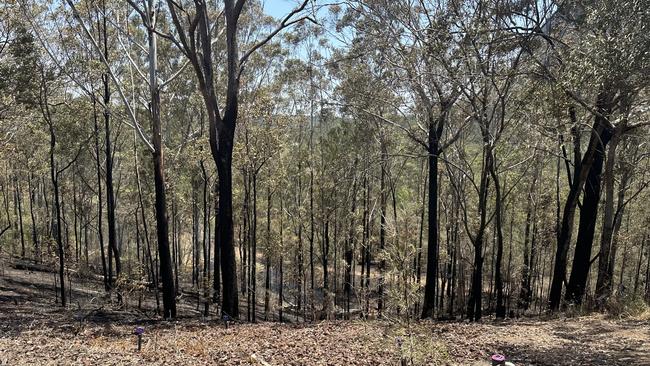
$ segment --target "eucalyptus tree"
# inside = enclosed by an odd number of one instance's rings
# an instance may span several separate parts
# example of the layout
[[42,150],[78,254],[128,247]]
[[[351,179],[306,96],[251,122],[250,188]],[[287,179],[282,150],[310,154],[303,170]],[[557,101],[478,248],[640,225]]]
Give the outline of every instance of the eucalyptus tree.
[[[527,102],[527,95],[524,91],[516,100],[514,94],[522,91],[515,89],[524,49],[516,38],[511,37],[510,31],[502,25],[513,10],[498,2],[470,3],[454,9],[455,28],[468,40],[459,47],[460,59],[459,72],[465,75],[467,82],[460,84],[462,96],[457,113],[476,123],[478,131],[476,137],[471,134],[467,135],[468,143],[480,143],[481,148],[474,155],[471,148],[465,147],[465,152],[457,154],[463,164],[450,169],[462,168],[464,178],[468,178],[477,196],[476,214],[467,214],[472,210],[465,197],[461,202],[465,230],[474,250],[473,268],[466,316],[471,320],[479,320],[482,316],[484,246],[486,242],[489,224],[494,223],[496,257],[493,264],[496,294],[496,318],[504,318],[506,314],[503,267],[504,243],[504,230],[506,199],[520,178],[514,180],[508,188],[504,174],[508,169],[498,157],[498,147],[502,139],[508,139],[508,129],[522,116],[517,111],[519,106]],[[479,179],[475,182],[473,162],[478,160],[480,155]],[[494,204],[490,206],[490,189],[494,190]],[[458,182],[451,185],[460,193]]]
[[[544,60],[533,57],[541,73],[570,101],[567,114],[574,127],[574,170],[570,180],[570,190],[565,202],[555,258],[549,305],[553,311],[560,307],[563,284],[566,280],[566,267],[576,209],[581,192],[584,190],[577,241],[570,279],[567,284],[566,299],[571,302],[580,303],[584,294],[591,261],[591,252],[596,223],[602,173],[605,152],[616,128],[615,115],[625,109],[630,97],[647,83],[641,75],[647,75],[647,59],[640,50],[647,49],[646,22],[637,18],[645,14],[637,9],[643,6],[637,1],[615,5],[605,1],[598,1],[590,4],[576,3],[556,7],[555,13],[544,26],[543,38],[548,47]],[[580,133],[579,120],[582,115],[594,120],[590,129],[587,147],[583,154],[579,137]],[[606,211],[606,228],[611,226],[611,204]],[[609,255],[605,251],[600,259],[607,262]],[[605,249],[609,244],[607,230],[605,230]],[[621,128],[633,130],[641,126],[629,126]]]
[[[616,93],[617,109],[618,114],[615,121],[609,120],[613,125],[612,135],[606,159],[604,173],[605,193],[606,193],[599,255],[598,276],[596,287],[596,296],[602,304],[611,293],[613,272],[616,256],[616,238],[626,204],[625,194],[632,172],[628,168],[622,170],[619,186],[617,207],[614,211],[614,167],[617,162],[617,150],[628,138],[648,132],[644,127],[648,125],[643,96],[650,80],[650,62],[645,51],[650,47],[650,41],[647,36],[650,14],[642,10],[646,4],[638,1],[632,1],[627,4],[615,6],[607,2],[597,2],[586,9],[591,14],[586,18],[590,28],[595,30],[594,42],[597,50],[596,54],[597,60],[604,59],[602,75],[613,82],[612,87]],[[639,146],[632,149],[638,151]],[[615,41],[611,36],[613,32]]]
[[[280,23],[265,34],[257,33],[258,38],[248,41],[246,50],[242,52],[239,47],[240,19],[246,5],[255,4],[244,0],[224,0],[223,8],[217,12],[212,11],[204,1],[182,2],[167,1],[176,33],[168,35],[185,55],[194,69],[198,83],[208,114],[210,148],[218,173],[219,204],[216,243],[220,249],[222,278],[223,284],[222,313],[237,318],[239,313],[235,252],[233,243],[232,160],[235,132],[239,110],[239,93],[241,78],[248,60],[257,50],[267,44],[273,37],[284,29],[305,19],[305,16],[298,17],[308,4],[308,0],[302,1],[300,5],[289,13]],[[214,60],[217,53],[224,56],[225,65],[221,66]],[[225,53],[213,50],[215,43],[226,48]],[[225,42],[217,42],[225,32]],[[219,80],[226,85],[218,85]],[[220,101],[224,96],[225,102]]]
[[[73,1],[66,1],[83,32],[92,44],[114,85],[125,107],[131,127],[135,129],[138,136],[152,154],[154,169],[156,225],[157,229],[158,249],[160,260],[160,274],[162,278],[164,317],[176,318],[175,288],[172,267],[172,261],[169,245],[169,235],[163,152],[163,131],[161,117],[161,90],[181,73],[187,63],[179,63],[176,69],[167,70],[167,79],[161,81],[160,68],[158,61],[158,41],[160,15],[158,11],[158,3],[152,0],[139,4],[129,1],[129,7],[140,17],[141,26],[146,34],[147,47],[138,44],[119,23],[117,31],[123,33],[127,39],[130,48],[133,42],[142,53],[147,66],[146,73],[141,71],[141,67],[130,55],[131,49],[124,45],[128,63],[139,79],[148,88],[149,98],[147,105],[152,128],[150,141],[138,121],[135,101],[129,99],[125,91],[126,85],[123,80],[119,79],[113,65],[105,58],[101,47],[89,29]],[[125,20],[129,19],[128,15]]]
[[[456,122],[450,119],[452,109],[461,94],[457,72],[459,46],[463,41],[463,35],[453,31],[453,20],[459,3],[395,1],[350,2],[344,20],[348,21],[356,32],[361,53],[374,54],[390,71],[391,77],[398,81],[400,92],[410,95],[396,111],[399,115],[405,107],[410,115],[404,122],[392,120],[373,111],[367,113],[403,131],[426,151],[428,163],[428,238],[426,283],[421,317],[433,317],[436,302],[438,277],[439,247],[438,209],[439,203],[438,191],[439,183],[438,171],[439,155],[459,137],[468,120]],[[456,125],[455,130],[450,131],[449,125]]]
[[[76,161],[89,139],[83,136],[83,129],[79,128],[77,118],[83,116],[71,114],[68,105],[65,100],[68,96],[63,90],[66,81],[58,78],[51,65],[41,61],[38,66],[40,74],[38,78],[40,85],[37,102],[44,122],[49,135],[49,162],[50,178],[53,190],[54,232],[54,239],[57,245],[58,268],[61,304],[64,308],[67,303],[65,280],[66,251],[63,238],[63,218],[61,177],[63,173],[71,167]],[[73,149],[64,149],[60,146],[73,147]],[[66,131],[65,135],[62,131]]]
[[[243,144],[237,145],[234,152],[236,159],[236,167],[241,168],[244,190],[243,220],[245,229],[243,234],[245,247],[243,251],[242,261],[247,259],[249,263],[242,263],[242,281],[243,291],[247,296],[247,320],[257,322],[257,268],[258,246],[258,200],[259,182],[264,175],[263,169],[269,172],[266,181],[269,186],[267,194],[267,210],[270,210],[272,174],[266,167],[282,147],[278,125],[282,126],[280,121],[274,121],[273,115],[275,110],[271,97],[272,86],[263,86],[261,82],[249,86],[255,85],[254,89],[244,91],[242,105],[247,107],[240,117],[241,127],[238,131],[241,135]],[[266,270],[269,271],[270,263],[268,253],[271,249],[270,242],[267,236],[266,245],[267,256]],[[267,234],[270,233],[270,215],[267,211]],[[262,70],[261,75],[267,74],[269,70]]]

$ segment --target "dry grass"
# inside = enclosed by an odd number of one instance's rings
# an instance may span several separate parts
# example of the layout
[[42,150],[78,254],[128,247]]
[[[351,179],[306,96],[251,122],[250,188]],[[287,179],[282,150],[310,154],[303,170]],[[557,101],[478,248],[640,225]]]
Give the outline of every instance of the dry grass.
[[[489,355],[497,352],[505,354],[518,365],[650,365],[650,314],[646,313],[634,318],[619,319],[600,315],[543,320],[488,321],[477,324],[458,322],[420,322],[409,327],[383,321],[339,321],[297,325],[273,323],[233,324],[226,329],[223,323],[213,320],[203,321],[195,316],[172,322],[152,319],[140,312],[114,309],[108,304],[100,304],[101,292],[83,286],[75,290],[73,306],[63,310],[54,304],[52,288],[48,288],[49,274],[31,273],[6,267],[0,275],[0,365],[131,365],[136,364],[169,365],[250,365],[396,365],[402,356],[414,364],[441,365],[486,365]],[[132,333],[136,326],[145,326],[145,332],[142,352],[136,351],[136,338]],[[192,314],[192,305],[185,303],[181,305],[181,314]]]

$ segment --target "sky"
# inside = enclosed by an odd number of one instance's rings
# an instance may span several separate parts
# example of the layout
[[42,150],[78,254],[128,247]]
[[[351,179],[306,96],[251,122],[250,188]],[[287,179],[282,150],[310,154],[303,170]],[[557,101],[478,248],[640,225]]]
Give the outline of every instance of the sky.
[[[262,0],[263,4],[264,12],[272,16],[277,19],[282,19],[298,6],[302,4],[303,0]],[[312,0],[307,5],[306,11],[310,11],[312,6],[316,6],[316,16],[310,13],[309,15],[314,17],[319,24],[324,25],[324,20],[328,14],[328,7],[324,5],[328,2],[321,0]],[[343,46],[343,42],[336,38],[342,34],[335,35],[331,33],[331,29],[326,29],[324,37],[328,39],[331,45],[335,47],[339,47]]]
[[299,5],[299,2],[296,0],[264,0],[263,6],[266,13],[276,18],[282,18]]

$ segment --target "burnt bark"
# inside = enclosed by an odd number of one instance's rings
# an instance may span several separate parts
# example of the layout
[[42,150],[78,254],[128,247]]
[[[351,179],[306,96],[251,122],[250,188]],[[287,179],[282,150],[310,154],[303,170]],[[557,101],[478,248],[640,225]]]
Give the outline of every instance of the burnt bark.
[[580,214],[579,227],[576,245],[570,278],[566,287],[565,300],[570,303],[580,305],[583,299],[590,267],[591,255],[600,199],[603,164],[605,157],[605,149],[612,135],[610,131],[604,129],[600,134],[598,139],[593,161],[585,183],[584,192]]
[[[438,216],[438,167],[439,141],[440,132],[442,128],[440,126],[439,131],[435,129],[435,125],[431,123],[429,129],[428,154],[428,209],[427,264],[424,301],[422,307],[421,318],[433,317],[435,308],[437,284],[438,279],[439,239]],[[442,122],[437,123],[442,127]]]
[[94,126],[95,158],[97,177],[96,175],[97,189],[97,233],[101,256],[104,285],[106,291],[110,290],[109,289],[108,273],[107,269],[106,256],[104,244],[103,229],[103,204],[102,181],[101,171],[99,133],[100,135],[96,105],[97,101],[93,95],[93,116]]
[[[572,234],[576,208],[579,196],[583,188],[595,157],[597,148],[600,143],[600,136],[607,127],[608,122],[602,113],[595,118],[588,147],[578,166],[574,167],[574,177],[564,206],[562,220],[556,249],[550,293],[549,294],[549,308],[554,311],[559,309],[561,301],[563,284],[566,280],[566,276],[567,258]],[[599,93],[597,100],[597,108],[601,110],[611,103],[613,97],[605,87]],[[574,158],[577,162],[579,158],[579,146],[574,140]]]

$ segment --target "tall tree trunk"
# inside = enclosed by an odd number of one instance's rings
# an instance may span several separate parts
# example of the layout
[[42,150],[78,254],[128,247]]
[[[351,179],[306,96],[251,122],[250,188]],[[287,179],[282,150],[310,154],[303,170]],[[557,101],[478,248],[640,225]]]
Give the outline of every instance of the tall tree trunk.
[[538,176],[539,166],[534,166],[535,172],[529,189],[526,210],[526,217],[524,233],[524,246],[523,259],[522,274],[519,298],[518,301],[518,308],[525,311],[529,308],[531,300],[532,290],[531,285],[532,269],[534,268],[533,261],[533,249],[531,243],[531,227],[536,217],[535,212],[536,208],[534,204],[535,201],[533,197],[535,193],[535,189]]
[[[575,164],[574,173],[574,177],[564,207],[562,221],[556,249],[555,260],[549,297],[549,308],[552,310],[558,310],[560,306],[563,285],[566,279],[567,257],[572,234],[575,215],[575,211],[580,193],[582,190],[594,160],[601,135],[607,127],[607,121],[603,113],[608,114],[606,111],[611,109],[611,105],[613,96],[606,86],[602,88],[597,97],[596,107],[601,113],[595,118],[588,147],[579,164]],[[579,158],[579,141],[576,137],[574,140],[574,160],[577,162]],[[569,110],[573,120],[575,120],[575,112]],[[574,130],[577,126],[574,122]]]
[[634,280],[634,295],[637,296],[638,292],[640,276],[641,267],[643,260],[643,251],[645,248],[645,246],[647,238],[647,234],[645,234],[641,242],[641,246],[639,250],[639,258],[638,258],[636,270]]
[[[214,264],[213,274],[214,278],[213,285],[213,302],[218,303],[221,298],[222,283],[221,270],[221,247],[220,243],[218,239],[219,227],[219,187],[217,182],[215,186],[214,199],[215,197],[214,208],[215,212],[214,233]],[[208,224],[209,222],[209,216],[208,217]]]
[[256,305],[257,303],[256,298],[257,290],[256,292],[257,276],[257,171],[255,171],[252,177],[253,203],[251,228],[252,236],[252,252],[250,257],[251,261],[251,269],[250,280],[252,285],[250,289],[251,297],[251,306],[252,308],[251,319],[252,323],[257,321],[256,314]]
[[55,236],[57,244],[59,260],[59,280],[61,301],[61,305],[65,308],[66,304],[65,278],[64,274],[65,268],[65,252],[62,237],[61,206],[59,188],[59,179],[54,156],[56,144],[56,139],[53,125],[51,120],[49,121],[50,141],[50,173],[54,194],[54,205],[56,217]]
[[104,286],[107,292],[110,289],[109,284],[105,250],[104,246],[103,229],[103,204],[102,183],[99,142],[99,128],[95,97],[93,95],[93,109],[94,131],[95,153],[97,177],[97,213],[97,226],[98,240],[100,249],[104,282]]
[[[369,290],[367,286],[366,279],[366,266],[369,242],[369,213],[370,207],[368,189],[369,186],[367,174],[364,174],[363,182],[362,185],[363,195],[362,234],[362,238],[360,250],[361,264],[361,277],[360,286],[362,290],[366,289],[366,299]],[[368,167],[366,165],[365,170],[367,171]]]
[[25,248],[24,229],[23,224],[22,195],[22,191],[17,177],[14,178],[15,186],[16,198],[18,210],[18,215],[19,229],[21,245],[21,259],[25,259],[26,252]]
[[233,318],[238,318],[239,316],[237,281],[235,253],[233,239],[232,202],[232,154],[234,131],[234,120],[228,122],[223,120],[223,123],[233,127],[233,129],[224,130],[219,132],[218,153],[215,160],[217,167],[219,179],[218,185],[219,193],[219,203],[217,231],[217,241],[220,251],[220,256],[223,292],[222,293],[222,312]]
[[265,320],[269,320],[270,310],[271,274],[270,268],[271,266],[271,209],[271,201],[272,197],[270,185],[267,186],[267,191],[266,234],[266,249],[265,278],[265,285],[264,306]]
[[[210,260],[209,249],[210,241],[207,232],[208,227],[210,224],[210,217],[208,203],[208,194],[209,178],[205,169],[204,163],[201,159],[200,164],[203,177],[203,214],[202,237],[203,261],[203,282],[202,286],[204,293],[204,317],[209,315],[210,294],[209,273],[209,266]],[[215,286],[214,290],[217,295],[221,287]],[[215,281],[218,276],[217,272],[215,272]]]
[[283,320],[283,309],[284,299],[283,295],[284,283],[284,265],[283,267],[284,258],[283,225],[283,220],[284,204],[282,191],[281,190],[280,197],[279,225],[279,238],[280,242],[279,249],[280,247],[279,266],[279,292],[278,294],[279,320],[282,324]]
[[424,165],[421,169],[422,172],[420,177],[424,176],[424,180],[421,185],[418,185],[422,198],[419,211],[419,230],[418,241],[417,254],[414,259],[415,263],[415,271],[416,283],[420,284],[422,275],[422,261],[423,241],[425,221],[425,215],[427,204],[427,195],[428,173],[425,177],[424,174]]
[[479,188],[479,204],[478,202],[479,224],[477,235],[472,240],[474,248],[474,260],[470,290],[467,309],[467,316],[469,320],[477,321],[481,319],[482,315],[483,274],[483,261],[484,263],[483,250],[487,220],[487,201],[488,195],[489,173],[493,164],[490,140],[490,136],[488,132],[485,124],[481,124],[484,147],[483,156],[483,163]]
[[496,319],[504,319],[506,314],[505,303],[503,289],[502,267],[503,255],[503,237],[502,198],[500,182],[496,169],[495,157],[493,152],[491,152],[492,156],[490,170],[495,189],[495,209],[496,213],[495,217],[496,231],[496,240],[497,248],[495,270],[495,283],[497,295],[496,312]]
[[[583,299],[590,267],[592,247],[595,229],[598,213],[598,206],[600,201],[601,185],[601,176],[606,147],[612,135],[609,131],[605,129],[600,133],[592,165],[589,171],[585,185],[580,216],[578,234],[570,278],[566,288],[565,299],[568,302],[580,305]],[[610,149],[616,149],[614,140]]]
[[[617,233],[620,228],[621,221],[625,204],[624,200],[626,188],[630,173],[628,169],[623,172],[619,186],[617,207],[615,209],[614,204],[615,165],[617,156],[617,148],[623,137],[624,130],[627,125],[627,113],[629,113],[629,106],[626,97],[622,97],[621,104],[621,112],[623,116],[623,120],[616,126],[607,156],[604,176],[605,182],[605,198],[603,224],[601,232],[601,241],[599,255],[598,272],[595,295],[598,306],[603,306],[610,295],[612,291],[613,271],[616,253]],[[608,105],[606,112],[610,113],[612,107]]]
[[35,202],[35,191],[34,193],[35,188],[32,183],[33,177],[33,172],[30,172],[28,184],[29,194],[30,212],[32,231],[32,238],[34,249],[33,255],[35,261],[40,262],[41,255],[39,246],[38,237],[38,233],[36,223],[35,212],[34,208]]
[[650,249],[647,254],[646,272],[645,275],[645,289],[644,300],[645,298],[646,303],[650,303]]
[[160,261],[160,274],[162,278],[163,292],[163,309],[165,318],[176,318],[176,295],[172,267],[172,263],[169,245],[169,236],[164,167],[161,120],[160,115],[160,89],[158,85],[157,66],[157,35],[151,27],[148,29],[149,49],[149,78],[151,103],[150,107],[153,131],[152,141],[154,149],[153,156],[155,192],[155,206],[158,247],[158,253]]
[[436,294],[436,290],[438,278],[439,237],[438,228],[438,156],[439,152],[438,139],[432,123],[429,129],[428,173],[428,210],[427,267],[424,300],[422,307],[422,311],[421,318],[426,318],[433,317],[435,308]]
[[[380,189],[380,228],[379,237],[380,251],[383,253],[385,249],[386,235],[386,220],[387,210],[386,179],[388,158],[385,137],[382,130],[380,135],[381,153]],[[384,276],[385,265],[386,263],[383,254],[382,254],[379,267],[380,274],[378,291],[379,295],[377,307],[379,315],[381,315],[384,307],[384,285],[385,281]],[[422,255],[418,252],[418,258]]]
[[179,293],[178,278],[178,260],[176,240],[176,215],[175,200],[174,195],[172,190],[171,209],[171,253],[173,273],[176,295],[180,294]]
[[[120,254],[117,243],[116,230],[115,203],[115,198],[113,182],[113,161],[112,146],[110,134],[110,126],[109,121],[110,117],[110,113],[107,108],[104,113],[105,127],[105,145],[106,167],[106,191],[108,232],[108,242],[109,250],[115,262],[115,273],[118,278],[121,272],[121,265]],[[108,88],[108,75],[104,75],[104,102],[107,107],[110,102],[110,96]],[[110,281],[109,286],[114,287],[114,282]],[[112,273],[109,273],[109,279],[112,279]],[[109,268],[111,267],[111,263],[109,263]]]
[[[110,130],[110,99],[109,76],[107,72],[102,75],[103,90],[104,116],[105,144],[106,172],[106,189],[107,211],[109,257],[113,257],[115,261],[115,274],[119,277],[121,270],[120,252],[117,245],[116,230],[115,203],[115,197],[113,183],[113,161],[112,146]],[[103,44],[102,43],[105,61],[109,59],[106,11],[105,2],[102,2],[103,10],[101,33]],[[113,273],[109,272],[109,286],[113,287],[112,274]],[[112,266],[109,258],[109,268]]]
[[[613,215],[613,227],[608,235],[609,239],[605,238],[604,244],[609,242],[608,253],[607,255],[600,254],[599,259],[604,256],[606,264],[599,263],[599,270],[596,288],[597,292],[596,295],[599,305],[603,305],[612,292],[612,283],[618,245],[618,235],[622,222],[625,206],[625,195],[628,182],[630,178],[630,170],[624,170],[620,180],[619,189],[617,197],[617,205]],[[600,266],[603,265],[602,271]],[[601,246],[605,245],[601,242]]]
[[[134,129],[133,138],[134,164],[138,195],[138,202],[143,228],[144,243],[146,244],[146,256],[148,259],[150,275],[153,284],[156,303],[156,313],[159,313],[160,305],[158,279],[157,271],[155,269],[154,261],[151,249],[150,239],[148,226],[146,218],[144,204],[142,190],[142,185],[140,179],[138,155],[136,140],[137,140],[135,131]],[[135,225],[138,225],[137,220]]]
[[354,257],[353,250],[355,237],[354,233],[355,227],[356,198],[357,190],[357,181],[354,175],[358,161],[355,157],[353,172],[353,185],[351,195],[350,223],[349,228],[348,237],[345,242],[345,249],[344,258],[346,266],[345,265],[344,284],[344,291],[346,295],[346,317],[349,317],[352,287],[352,275],[353,277],[352,269]]
[[76,184],[76,178],[73,177],[73,189],[72,193],[73,197],[73,228],[75,244],[75,259],[77,263],[79,263],[80,255],[80,242],[81,234],[77,232],[78,220],[78,204]]

